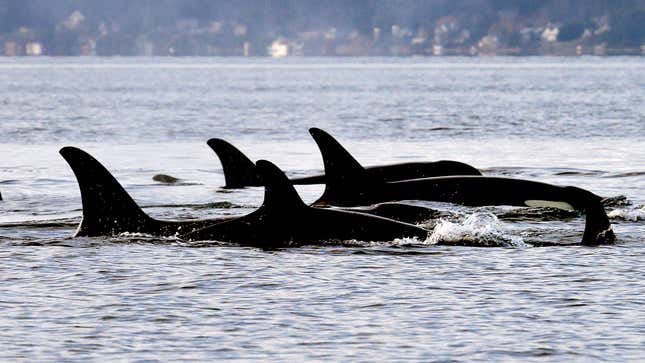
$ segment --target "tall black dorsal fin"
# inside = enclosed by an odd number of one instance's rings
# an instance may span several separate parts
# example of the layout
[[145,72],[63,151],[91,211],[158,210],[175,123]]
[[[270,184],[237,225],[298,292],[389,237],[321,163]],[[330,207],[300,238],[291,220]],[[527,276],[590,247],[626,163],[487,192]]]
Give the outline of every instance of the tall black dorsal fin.
[[146,233],[152,229],[156,221],[146,214],[141,209],[103,165],[83,150],[73,147],[65,147],[60,150],[60,153],[70,166],[75,174],[80,188],[83,210],[83,218],[75,236],[94,236],[115,235],[125,232],[135,232]]
[[325,174],[326,178],[336,178],[343,179],[347,178],[364,177],[366,174],[365,168],[331,135],[325,131],[317,128],[310,128],[309,131],[319,148],[322,156],[325,169]]
[[[317,128],[310,128],[309,132],[314,139],[318,146],[322,155],[325,172],[325,180],[326,184],[324,193],[313,205],[345,205],[344,201],[358,197],[369,185],[375,181],[370,178],[368,173],[364,167],[333,137],[329,133]],[[353,200],[349,205],[353,205],[358,201]]]
[[296,210],[300,208],[309,208],[302,200],[290,181],[281,169],[271,162],[264,160],[259,160],[256,164],[258,174],[265,187],[265,193],[264,200],[262,207],[270,209]]
[[207,143],[216,154],[221,162],[225,178],[226,188],[241,188],[247,186],[257,186],[261,185],[259,178],[257,174],[255,164],[237,148],[228,142],[224,140],[216,138],[211,138]]

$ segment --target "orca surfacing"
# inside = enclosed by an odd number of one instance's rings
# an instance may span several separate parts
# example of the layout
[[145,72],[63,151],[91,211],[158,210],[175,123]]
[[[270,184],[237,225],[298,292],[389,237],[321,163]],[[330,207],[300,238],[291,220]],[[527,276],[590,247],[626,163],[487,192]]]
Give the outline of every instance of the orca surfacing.
[[386,182],[380,179],[372,177],[358,162],[336,163],[338,156],[328,150],[338,150],[332,146],[338,142],[321,129],[311,128],[310,132],[320,149],[323,156],[326,176],[326,185],[322,196],[311,205],[318,206],[328,205],[343,206],[354,206],[402,200],[422,200],[453,203],[469,206],[503,205],[516,206],[551,207],[581,211],[586,214],[586,224],[581,243],[589,245],[614,242],[615,237],[602,203],[602,198],[586,190],[570,186],[563,187],[534,181],[506,178],[478,176],[446,176]]
[[260,208],[251,214],[226,222],[206,227],[200,230],[182,235],[181,237],[188,240],[221,239],[242,244],[263,245],[295,245],[320,241],[340,240],[389,241],[403,237],[414,237],[423,239],[427,237],[428,231],[416,226],[376,216],[340,210],[315,208],[307,205],[302,201],[284,173],[273,164],[262,159],[255,164],[265,186],[265,195],[264,202]]
[[304,204],[284,173],[269,161],[258,161],[258,171],[265,184],[265,201],[256,211],[244,216],[192,221],[165,221],[152,218],[143,211],[109,172],[93,157],[80,149],[72,147],[64,147],[59,151],[71,167],[78,181],[83,205],[83,217],[75,236],[112,236],[127,232],[148,234],[161,237],[174,236],[193,241],[206,239],[262,247],[275,247],[338,240],[386,241],[406,237],[426,238],[428,231],[417,226],[363,213],[310,207]]
[[[365,169],[371,178],[384,181],[392,181],[448,175],[482,175],[477,169],[467,164],[449,160],[444,160],[433,162],[415,162],[366,167]],[[207,143],[219,158],[224,172],[226,188],[242,188],[248,186],[263,186],[258,175],[255,164],[237,148],[225,140],[212,137]],[[325,150],[320,150],[327,155],[329,162],[341,165],[358,163],[352,155],[336,140],[322,129],[311,128],[317,132],[322,133],[334,141],[325,145]],[[325,184],[326,180],[325,174],[290,179],[293,185]]]
[[83,210],[83,218],[74,236],[80,237],[113,236],[126,232],[135,233],[143,233],[163,237],[174,236],[181,232],[199,228],[226,220],[222,219],[195,221],[163,221],[152,218],[143,211],[105,167],[89,154],[80,149],[73,147],[65,147],[60,150],[60,153],[72,169],[77,179],[81,194]]

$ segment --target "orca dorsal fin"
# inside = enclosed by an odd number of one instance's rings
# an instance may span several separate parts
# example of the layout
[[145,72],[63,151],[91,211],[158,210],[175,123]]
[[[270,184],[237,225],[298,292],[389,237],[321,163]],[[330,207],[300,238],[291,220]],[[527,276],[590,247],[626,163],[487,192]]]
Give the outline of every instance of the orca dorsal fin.
[[125,232],[133,232],[148,233],[156,222],[143,211],[104,166],[94,158],[83,150],[73,147],[63,147],[59,152],[71,167],[77,179],[80,188],[83,210],[83,217],[75,236],[84,236],[91,237],[96,236],[115,235]]
[[317,128],[310,128],[309,132],[314,139],[318,146],[322,155],[325,172],[325,180],[326,182],[324,194],[313,205],[344,205],[343,201],[351,199],[360,194],[364,187],[375,182],[368,174],[365,168],[333,137],[329,133]]
[[308,208],[301,198],[292,184],[283,171],[274,164],[265,160],[257,160],[256,165],[258,174],[265,188],[264,200],[261,207],[268,209],[297,210],[303,208]]
[[336,178],[359,177],[363,177],[366,172],[364,167],[331,135],[322,129],[314,128],[310,128],[309,132],[314,139],[318,146],[322,155],[325,171],[326,178]]
[[261,185],[256,169],[256,165],[245,155],[238,149],[227,141],[216,138],[212,138],[206,142],[216,154],[220,160],[224,172],[226,188],[241,188],[247,186],[257,186]]

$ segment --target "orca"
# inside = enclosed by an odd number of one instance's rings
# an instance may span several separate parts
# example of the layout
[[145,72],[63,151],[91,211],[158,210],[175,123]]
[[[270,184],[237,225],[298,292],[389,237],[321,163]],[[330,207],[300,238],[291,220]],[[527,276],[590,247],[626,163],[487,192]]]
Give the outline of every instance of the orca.
[[[264,247],[271,247],[329,240],[341,240],[358,239],[372,241],[392,240],[398,237],[427,237],[427,230],[413,225],[363,213],[341,210],[313,208],[304,204],[287,178],[275,165],[265,161],[258,162],[260,174],[268,185],[265,189],[265,199],[261,207],[246,216],[202,220],[176,221],[157,220],[147,215],[103,165],[83,150],[73,147],[63,147],[60,153],[73,170],[79,184],[83,208],[83,218],[74,236],[79,237],[115,236],[124,233],[143,233],[161,237],[176,236],[180,237],[187,236],[190,240],[207,239]],[[216,224],[227,224],[220,229],[212,229]]]
[[[449,175],[482,175],[477,169],[467,164],[455,161],[443,160],[434,162],[413,162],[379,166],[365,167],[370,177],[384,181],[392,181],[426,177]],[[256,170],[256,165],[238,149],[227,141],[213,137],[207,143],[220,159],[225,177],[225,188],[242,188],[248,186],[263,186]],[[332,162],[342,164],[348,162],[357,162],[353,157],[338,141],[325,145],[329,149],[324,151],[330,158],[335,157]],[[326,179],[325,174],[290,179],[293,185],[325,184]],[[328,137],[333,139],[331,135],[325,133]],[[318,132],[325,132],[317,128]]]
[[208,146],[214,151],[220,160],[223,170],[225,178],[225,188],[234,189],[249,186],[262,186],[260,178],[256,170],[256,165],[249,158],[233,145],[222,139],[212,138],[207,141]]
[[[262,186],[262,182],[257,171],[256,165],[236,147],[222,139],[213,138],[208,140],[208,144],[215,152],[221,162],[225,177],[225,188],[241,188],[247,186]],[[347,210],[380,216],[408,223],[418,223],[434,217],[436,212],[428,208],[406,204],[391,203],[380,203],[369,207],[347,208]],[[433,172],[438,173],[460,172],[467,175],[470,173],[479,175],[478,171],[468,165],[457,162],[446,161],[433,163],[416,163],[400,164],[382,167],[366,168],[374,171],[374,176],[378,178],[387,177],[387,169],[395,171],[399,169],[404,171],[410,175],[427,175]],[[319,183],[324,184],[324,175],[290,179],[293,184],[314,184]],[[346,158],[355,161],[353,157],[338,143],[339,153],[341,157],[339,163]],[[416,164],[421,164],[419,173],[413,170]]]
[[496,177],[474,176],[446,176],[414,179],[388,182],[371,176],[369,172],[354,160],[349,160],[345,154],[344,163],[338,163],[336,140],[321,129],[311,128],[310,132],[322,152],[326,178],[325,189],[321,197],[311,205],[318,206],[349,206],[370,205],[376,203],[404,200],[420,200],[444,202],[469,206],[507,205],[512,206],[547,207],[580,211],[586,213],[586,224],[582,240],[582,244],[596,244],[612,242],[616,240],[602,203],[602,198],[587,190],[570,186],[559,186],[526,180]]
[[58,151],[70,166],[76,177],[80,189],[83,209],[83,217],[74,235],[76,237],[115,236],[125,232],[134,233],[143,233],[162,237],[175,236],[180,232],[199,228],[228,219],[229,218],[193,221],[168,221],[156,220],[145,213],[136,203],[106,168],[92,156],[80,149],[67,146]]
[[218,240],[256,246],[290,246],[325,241],[343,241],[350,240],[373,241],[390,241],[397,238],[414,237],[424,240],[428,236],[428,231],[415,225],[404,223],[381,217],[348,211],[323,208],[314,208],[304,203],[287,177],[277,166],[265,160],[258,160],[256,164],[256,170],[265,188],[264,202],[260,208],[245,216],[180,235],[180,238],[191,241],[204,240]]

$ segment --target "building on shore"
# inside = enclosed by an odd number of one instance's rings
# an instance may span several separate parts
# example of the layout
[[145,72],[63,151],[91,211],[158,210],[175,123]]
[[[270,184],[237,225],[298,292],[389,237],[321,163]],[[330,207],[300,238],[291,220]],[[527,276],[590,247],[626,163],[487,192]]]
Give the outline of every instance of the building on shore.
[[16,56],[21,55],[20,53],[18,44],[14,41],[9,40],[4,42],[4,48],[3,46],[4,54],[5,56],[12,57]]
[[41,43],[39,42],[28,42],[25,46],[25,54],[29,56],[39,56],[43,54],[43,48]]

